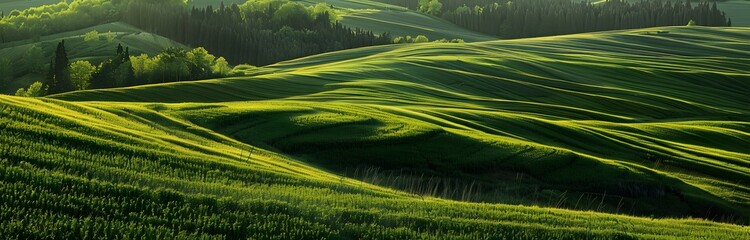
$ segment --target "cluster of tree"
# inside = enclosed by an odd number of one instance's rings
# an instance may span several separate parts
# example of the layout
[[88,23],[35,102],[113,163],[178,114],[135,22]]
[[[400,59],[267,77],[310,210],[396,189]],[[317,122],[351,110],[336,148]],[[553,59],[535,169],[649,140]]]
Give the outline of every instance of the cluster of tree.
[[33,83],[26,89],[22,88],[21,88],[16,91],[15,96],[30,97],[40,97],[46,95],[47,89],[47,87],[42,83],[38,81],[37,81]]
[[[170,48],[152,57],[145,54],[131,56],[128,48],[123,49],[122,46],[118,46],[115,57],[104,61],[95,67],[85,61],[76,62],[71,69],[76,73],[74,82],[80,91],[89,87],[96,89],[101,88],[122,87],[158,83],[195,80],[229,76],[231,69],[227,61],[222,57],[216,57],[203,48],[197,48],[190,50]],[[86,80],[90,78],[90,85]]]
[[95,42],[101,40],[102,35],[104,36],[107,41],[111,43],[112,42],[116,39],[117,35],[109,30],[107,33],[101,34],[96,30],[91,30],[93,31],[87,32],[84,36],[84,41],[89,42]]
[[306,7],[300,3],[283,0],[252,0],[240,5],[199,8],[188,9],[181,4],[170,4],[166,2],[130,1],[123,16],[125,22],[148,31],[167,37],[188,45],[204,47],[210,51],[223,56],[232,63],[248,63],[252,65],[263,65],[314,54],[344,49],[392,43],[389,34],[376,35],[369,31],[348,29],[336,21],[335,12],[328,5],[322,4]]
[[439,0],[418,0],[418,4],[419,8],[420,11],[425,13],[434,15],[438,15],[442,9],[443,5],[442,4]]
[[[16,93],[17,96],[28,96],[32,97],[78,90],[132,86],[145,84],[214,78],[228,76],[232,70],[228,62],[222,57],[216,57],[203,48],[197,48],[190,50],[171,48],[164,51],[153,57],[143,54],[136,56],[131,56],[128,48],[118,45],[115,56],[101,62],[98,66],[84,60],[72,62],[68,59],[64,40],[58,46],[50,64],[46,86],[39,82],[35,82],[27,89],[20,88]],[[0,73],[9,68],[5,61],[0,60]]]
[[[398,37],[394,38],[393,43],[397,44],[408,43],[423,43],[430,42],[429,38],[423,35],[419,35],[415,37],[409,36],[408,35],[404,37]],[[444,38],[442,39],[436,40],[433,42],[444,43],[464,43],[464,39],[455,39],[449,40]]]
[[[611,0],[595,4],[588,2],[579,2],[568,0],[518,0],[514,1],[500,0],[440,0],[442,4],[441,17],[458,25],[475,31],[507,38],[515,38],[545,36],[598,31],[652,27],[659,26],[675,26],[684,25],[693,20],[696,25],[707,26],[731,26],[731,19],[727,19],[726,14],[718,9],[716,3],[703,2],[695,4],[688,0],[683,2],[663,1],[647,1],[631,2],[624,0]],[[417,7],[412,6],[414,0],[381,0],[381,1],[421,10],[435,15],[435,11],[427,11],[434,0],[419,0]]]
[[203,48],[197,48],[189,51],[182,49],[170,48],[155,56],[151,57],[145,54],[130,57],[129,62],[133,73],[134,85],[141,84],[159,83],[189,80],[204,79],[229,76],[232,69],[223,57],[216,57]]

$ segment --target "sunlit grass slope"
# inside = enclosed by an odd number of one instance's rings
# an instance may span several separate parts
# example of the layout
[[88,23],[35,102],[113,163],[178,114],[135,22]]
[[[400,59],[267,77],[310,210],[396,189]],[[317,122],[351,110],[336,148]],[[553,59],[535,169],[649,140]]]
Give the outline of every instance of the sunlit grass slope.
[[[707,238],[716,239],[744,239],[750,237],[747,227],[696,220],[654,219],[533,207],[458,202],[409,195],[341,177],[312,167],[283,155],[245,144],[191,122],[185,116],[200,112],[226,108],[245,111],[288,112],[293,108],[287,102],[277,107],[271,103],[197,104],[126,103],[104,102],[78,103],[55,100],[0,96],[0,236],[22,239],[82,239],[118,237],[140,239],[246,239],[552,239]],[[333,121],[357,121],[357,118],[327,118],[320,112],[315,121],[304,121],[310,124],[323,124]],[[295,111],[312,111],[309,106],[299,105]]]
[[[185,48],[184,45],[158,35],[146,32],[126,24],[118,22],[100,25],[84,29],[41,37],[37,42],[32,39],[0,44],[0,57],[20,64],[14,64],[14,75],[18,76],[28,73],[24,60],[24,55],[30,47],[37,46],[43,50],[46,59],[51,59],[57,45],[60,41],[65,40],[68,56],[71,61],[88,60],[96,64],[104,59],[108,59],[115,55],[115,51],[118,44],[128,47],[132,55],[138,55],[142,53],[154,55],[170,47]],[[13,82],[5,89],[0,89],[4,93],[12,93],[20,87],[26,87],[33,82],[46,78],[46,72],[20,77]],[[100,33],[100,39],[95,41],[84,41],[84,33],[95,31]],[[106,35],[111,32],[115,36],[112,42],[108,40]]]
[[[516,194],[530,196],[534,205],[549,201],[558,206],[657,216],[696,216],[720,220],[746,222],[750,213],[750,107],[747,103],[750,90],[750,28],[670,27],[519,40],[461,44],[421,44],[372,47],[326,54],[280,63],[261,70],[267,73],[258,76],[107,90],[76,92],[53,97],[73,101],[158,102],[194,102],[202,108],[175,108],[169,114],[237,140],[318,164],[338,171],[345,167],[367,165],[390,169],[412,169],[436,176],[458,176],[508,187],[523,186]],[[592,195],[599,196],[594,206],[582,206]],[[478,197],[475,201],[496,201],[491,198]]]

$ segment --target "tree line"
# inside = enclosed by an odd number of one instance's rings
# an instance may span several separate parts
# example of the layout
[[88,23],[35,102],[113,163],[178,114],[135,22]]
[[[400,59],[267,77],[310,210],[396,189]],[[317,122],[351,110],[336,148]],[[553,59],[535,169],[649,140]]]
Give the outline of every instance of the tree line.
[[387,44],[391,43],[391,37],[387,33],[376,35],[370,31],[347,28],[336,21],[335,13],[327,4],[322,4],[306,7],[300,3],[283,0],[264,0],[262,1],[249,1],[240,5],[213,7],[187,9],[181,5],[135,1],[129,4],[123,18],[124,22],[140,28],[175,40],[188,45],[204,47],[210,51],[223,56],[231,63],[247,63],[258,66],[320,53],[358,47]]
[[457,25],[479,32],[507,38],[517,38],[545,36],[611,30],[641,28],[661,26],[675,26],[686,25],[692,20],[695,25],[708,26],[731,26],[731,19],[728,19],[725,13],[719,10],[715,2],[711,4],[707,2],[692,3],[688,0],[683,2],[675,1],[649,1],[629,2],[625,0],[611,0],[599,3],[579,2],[568,0],[518,0],[514,1],[492,0],[379,0],[384,2],[408,7],[412,9],[439,16]]

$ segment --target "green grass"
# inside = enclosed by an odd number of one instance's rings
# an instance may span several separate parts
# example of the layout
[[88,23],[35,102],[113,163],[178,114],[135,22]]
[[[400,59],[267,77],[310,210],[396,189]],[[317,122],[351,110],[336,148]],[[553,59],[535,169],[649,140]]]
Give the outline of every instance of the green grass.
[[[750,239],[749,227],[681,217],[700,216],[747,225],[750,196],[748,172],[750,165],[750,108],[744,99],[750,88],[749,28],[670,27],[517,40],[459,44],[416,44],[370,47],[313,56],[261,68],[255,76],[69,93],[36,99],[0,96],[0,203],[0,234],[20,238],[70,238],[128,236],[135,238],[188,238],[475,239],[631,239]],[[361,165],[392,169],[406,168],[440,176],[460,176],[487,184],[533,186],[539,190],[527,193],[543,200],[527,199],[520,205],[461,202],[390,189],[341,176],[343,166]],[[649,218],[529,205],[544,205],[641,215],[672,216],[681,218]],[[596,206],[572,206],[577,202],[601,202]],[[622,212],[618,204],[633,206]],[[524,180],[512,179],[522,173]]]
[[[117,22],[106,24],[69,32],[40,37],[39,41],[26,40],[0,44],[0,56],[16,63],[23,62],[23,57],[27,50],[33,46],[40,46],[44,51],[46,59],[51,59],[57,45],[60,41],[65,40],[68,56],[71,61],[86,60],[96,63],[114,56],[117,45],[121,44],[125,47],[129,47],[131,55],[138,55],[142,53],[154,55],[170,47],[186,48],[186,46],[155,34],[145,32],[129,25]],[[17,78],[4,89],[0,89],[0,93],[13,94],[17,88],[27,87],[36,80],[45,79],[45,74],[29,74],[24,64],[14,64],[14,74]],[[84,41],[84,34],[94,30],[100,32],[100,40],[88,42]],[[109,31],[117,35],[110,43],[105,36]]]
[[530,180],[560,196],[568,194],[565,207],[576,208],[578,198],[588,193],[615,196],[604,200],[613,213],[624,200],[631,214],[669,216],[696,216],[747,219],[750,193],[747,187],[750,155],[746,94],[750,86],[747,72],[750,30],[738,28],[670,27],[531,39],[464,44],[422,44],[375,47],[319,55],[281,63],[259,70],[267,74],[251,77],[158,85],[120,89],[78,92],[54,96],[58,99],[80,101],[172,102],[199,102],[213,107],[198,110],[174,111],[174,115],[238,140],[341,171],[342,166],[372,165],[388,169],[420,169],[432,174],[447,176],[462,174],[490,184],[508,184],[508,180],[497,172],[531,175]]

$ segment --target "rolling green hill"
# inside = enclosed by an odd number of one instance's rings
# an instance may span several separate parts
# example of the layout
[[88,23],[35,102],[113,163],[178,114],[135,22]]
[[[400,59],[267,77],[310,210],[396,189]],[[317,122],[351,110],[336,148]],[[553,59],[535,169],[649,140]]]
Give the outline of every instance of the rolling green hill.
[[[728,18],[731,18],[733,26],[744,27],[750,27],[750,14],[747,13],[750,12],[750,1],[744,0],[725,0],[721,1],[716,1],[718,9],[725,12]],[[606,1],[607,0],[589,0],[594,4]],[[637,0],[627,0],[630,2],[633,2]]]
[[[705,217],[717,220],[747,222],[749,211],[750,126],[746,99],[750,84],[749,44],[750,28],[670,27],[530,39],[462,44],[421,44],[374,47],[324,54],[276,64],[260,70],[260,75],[248,77],[68,93],[52,97],[91,106],[116,106],[125,102],[150,108],[184,122],[188,129],[202,129],[341,173],[348,167],[373,166],[383,169],[409,169],[433,177],[457,177],[479,182],[486,191],[477,191],[460,199],[490,202],[511,202],[644,215]],[[453,188],[434,186],[423,195],[442,196]]]
[[411,36],[424,35],[433,40],[444,38],[449,40],[454,39],[463,39],[468,42],[485,41],[497,39],[497,38],[468,30],[455,25],[440,18],[409,10],[403,7],[386,4],[368,0],[332,0],[326,1],[314,0],[304,1],[313,4],[320,2],[324,2],[331,5],[337,10],[341,16],[341,23],[352,28],[357,28],[370,30],[376,33],[387,32],[394,36]]
[[[324,54],[281,63],[260,69],[256,76],[75,92],[37,99],[0,96],[0,203],[0,235],[21,238],[76,238],[118,236],[137,238],[199,238],[468,239],[502,238],[525,239],[624,239],[637,238],[682,239],[750,239],[749,227],[694,219],[659,219],[663,216],[700,217],[745,224],[749,223],[750,109],[745,100],[750,89],[750,28],[669,27],[505,41],[458,44],[412,44],[371,47]],[[350,167],[360,166],[410,170],[394,177],[428,176],[430,181],[417,181],[403,191],[377,186],[399,181],[383,175],[366,175],[361,181],[341,176]],[[469,179],[484,187],[482,192],[465,186],[431,182],[439,177]],[[645,218],[580,210],[651,216]],[[457,191],[462,202],[434,197],[454,198]],[[576,209],[566,210],[531,205]]]
[[[0,44],[0,56],[13,62],[20,63],[24,61],[24,54],[33,46],[37,46],[43,49],[45,59],[51,59],[54,53],[55,48],[60,41],[65,40],[69,58],[73,61],[80,60],[88,60],[95,63],[115,55],[115,50],[118,44],[129,47],[131,54],[136,55],[143,53],[154,55],[169,47],[185,48],[186,46],[158,35],[146,32],[126,24],[118,22],[100,25],[84,29],[41,37],[38,41],[28,40]],[[19,88],[28,86],[33,82],[45,78],[44,73],[34,74],[28,74],[28,70],[24,64],[16,64],[13,70],[17,79],[4,89],[0,89],[0,93],[12,94]],[[84,42],[84,34],[95,30],[100,33],[100,40]],[[111,31],[116,37],[110,42],[105,35]]]
[[229,239],[250,238],[273,239],[472,239],[499,238],[526,239],[623,239],[636,238],[689,239],[693,238],[740,239],[750,237],[747,227],[690,219],[652,219],[546,208],[458,202],[410,195],[337,176],[292,159],[287,156],[247,145],[177,117],[173,113],[215,108],[204,104],[74,103],[54,100],[0,96],[0,190],[3,203],[0,207],[0,232],[4,237],[24,239],[102,239],[114,236],[144,239]]

